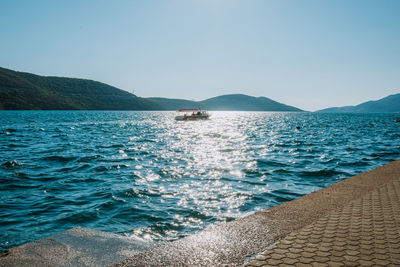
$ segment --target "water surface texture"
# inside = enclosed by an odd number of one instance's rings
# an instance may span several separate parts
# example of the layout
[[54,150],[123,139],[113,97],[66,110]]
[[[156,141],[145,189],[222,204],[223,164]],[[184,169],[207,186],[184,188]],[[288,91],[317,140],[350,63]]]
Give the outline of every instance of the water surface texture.
[[304,113],[236,112],[213,112],[210,121],[175,122],[173,112],[45,111],[0,112],[0,251],[8,248],[77,226],[81,226],[116,233],[151,242],[177,239],[200,230],[212,223],[226,221],[291,200],[349,177],[374,168],[399,158],[400,154],[400,124],[392,121],[391,114],[326,114]]

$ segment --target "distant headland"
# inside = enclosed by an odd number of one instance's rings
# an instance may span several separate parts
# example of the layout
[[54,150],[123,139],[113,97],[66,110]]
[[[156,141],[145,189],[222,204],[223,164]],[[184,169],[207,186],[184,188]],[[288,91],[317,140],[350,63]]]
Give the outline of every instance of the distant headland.
[[199,107],[210,110],[266,111],[302,111],[301,109],[280,103],[265,97],[256,97],[240,94],[225,95],[212,98],[201,101],[195,101],[180,99],[158,98],[157,97],[145,98],[139,97],[131,93],[97,81],[83,79],[41,76],[29,73],[22,72],[18,72],[0,67],[0,110],[176,110],[180,108],[195,108]]
[[365,102],[355,106],[335,107],[324,109],[316,112],[335,113],[387,113],[400,112],[400,93],[398,94],[394,94],[375,101],[371,101]]

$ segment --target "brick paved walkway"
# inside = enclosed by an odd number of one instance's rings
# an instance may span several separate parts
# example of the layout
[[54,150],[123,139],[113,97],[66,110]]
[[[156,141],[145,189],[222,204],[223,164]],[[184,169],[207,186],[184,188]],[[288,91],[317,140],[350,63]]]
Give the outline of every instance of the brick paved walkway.
[[292,233],[253,259],[245,264],[245,266],[400,266],[400,181],[392,181],[368,193],[359,199],[352,201],[337,212],[333,212],[328,215],[301,229]]

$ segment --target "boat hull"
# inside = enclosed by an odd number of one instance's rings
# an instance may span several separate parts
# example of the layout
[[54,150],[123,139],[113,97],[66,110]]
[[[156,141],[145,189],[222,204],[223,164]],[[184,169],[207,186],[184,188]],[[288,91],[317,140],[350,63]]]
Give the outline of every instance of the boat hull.
[[197,120],[205,120],[209,119],[209,116],[196,115],[193,115],[189,116],[177,116],[176,115],[175,120],[180,121]]

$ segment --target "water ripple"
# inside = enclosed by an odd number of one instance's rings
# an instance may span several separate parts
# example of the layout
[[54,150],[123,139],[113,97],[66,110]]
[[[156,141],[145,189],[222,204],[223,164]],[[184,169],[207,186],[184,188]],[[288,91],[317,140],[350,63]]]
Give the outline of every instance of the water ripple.
[[214,112],[211,120],[203,121],[175,122],[173,112],[26,111],[2,112],[0,119],[0,250],[40,238],[78,225],[121,234],[137,239],[152,241],[177,239],[202,229],[211,223],[226,221],[291,200],[351,176],[374,168],[400,157],[400,126],[392,122],[390,114],[331,114],[252,112]]

